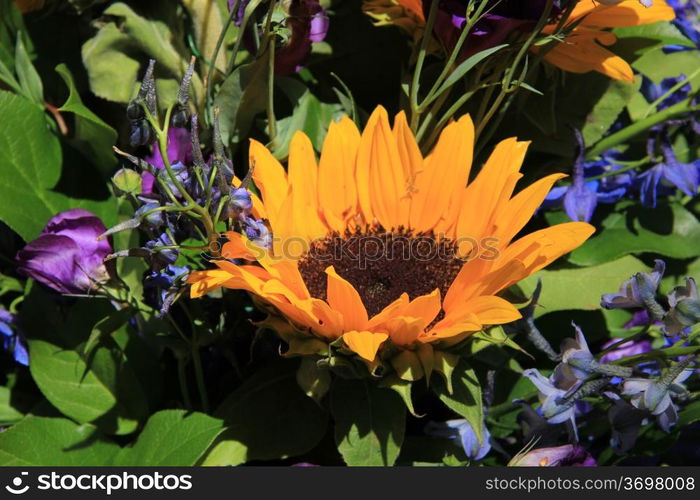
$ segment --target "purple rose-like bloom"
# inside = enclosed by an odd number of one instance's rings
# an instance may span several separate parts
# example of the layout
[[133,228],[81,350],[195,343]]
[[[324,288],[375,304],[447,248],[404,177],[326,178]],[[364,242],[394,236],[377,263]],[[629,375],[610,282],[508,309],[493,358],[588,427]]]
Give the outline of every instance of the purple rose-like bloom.
[[[474,25],[463,46],[460,61],[476,53],[504,43],[510,35],[517,31],[521,30],[526,32],[533,29],[544,12],[547,4],[547,0],[490,0],[485,12],[479,21]],[[448,51],[452,51],[455,46],[466,21],[465,16],[468,4],[468,0],[435,0],[440,2],[436,18],[434,32],[437,38]],[[555,1],[549,17],[550,21],[556,18],[562,10]],[[427,19],[432,1],[423,1],[424,16]]]
[[275,73],[284,76],[294,74],[301,70],[305,61],[311,53],[312,43],[324,41],[329,27],[329,19],[326,11],[317,0],[292,0],[288,11],[287,25],[291,32],[288,42],[277,49],[275,55]]
[[597,466],[596,459],[581,446],[579,445],[566,444],[561,446],[555,447],[534,449],[522,455],[517,456],[507,465],[511,466],[542,467],[573,466],[592,467]]
[[106,231],[105,225],[97,216],[86,210],[77,208],[62,212],[51,218],[39,236],[19,251],[16,257],[19,272],[35,279],[59,292],[69,294],[86,292],[94,287],[95,282],[106,282],[109,278],[104,262],[105,257],[113,251],[108,239],[96,239]]
[[16,319],[14,315],[5,309],[0,308],[0,346],[5,350],[11,353],[16,362],[25,366],[29,365],[29,357],[27,347],[23,337],[16,324]]

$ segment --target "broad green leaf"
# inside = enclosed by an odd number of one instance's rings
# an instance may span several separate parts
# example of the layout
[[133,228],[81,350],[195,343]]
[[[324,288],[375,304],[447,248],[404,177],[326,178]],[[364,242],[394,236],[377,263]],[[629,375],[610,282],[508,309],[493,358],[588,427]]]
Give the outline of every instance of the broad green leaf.
[[121,450],[115,459],[114,466],[145,466],[156,467],[179,466],[191,466],[196,464],[198,460],[210,446],[216,437],[224,428],[223,421],[198,412],[188,412],[184,410],[163,410],[151,416],[134,444]]
[[653,252],[664,256],[681,259],[697,256],[700,245],[700,221],[690,212],[678,204],[659,205],[655,208],[645,208],[635,204],[608,216],[603,222],[600,232],[571,253],[568,260],[576,265],[587,266],[608,262],[633,253]]
[[204,463],[208,465],[234,465],[243,461],[279,459],[299,455],[313,448],[321,439],[325,433],[327,422],[327,413],[310,398],[303,393],[296,380],[298,363],[294,360],[279,360],[257,372],[240,387],[228,396],[216,411],[214,416],[224,419],[228,428],[219,438]]
[[119,446],[105,439],[93,425],[79,425],[67,419],[32,416],[28,416],[18,423],[0,434],[0,466],[100,466],[109,465],[119,450]]
[[639,88],[642,80],[638,79],[633,83],[617,80],[611,80],[609,85],[606,91],[597,102],[589,113],[582,131],[585,144],[591,145],[601,139],[615,122]]
[[119,30],[114,23],[109,23],[100,28],[94,37],[86,41],[82,47],[82,59],[88,74],[91,89],[94,94],[104,99],[121,103],[127,103],[136,92],[136,84],[140,67],[140,63],[127,52],[123,51],[124,47],[129,47],[133,45],[128,35]]
[[400,396],[394,390],[379,388],[370,380],[351,380],[338,378],[333,385],[331,395],[331,409],[335,423],[335,441],[344,460],[349,466],[389,466],[394,464],[399,454],[404,437],[406,406]]
[[452,375],[452,384],[453,388],[452,393],[448,392],[444,381],[441,377],[436,377],[431,381],[431,385],[443,403],[462,417],[466,419],[474,430],[479,440],[483,440],[482,431],[484,418],[482,396],[480,384],[473,369],[469,368],[463,360],[459,364],[455,369]]
[[[226,19],[223,18],[222,13],[217,4],[216,0],[183,0],[183,5],[187,10],[191,18],[195,34],[196,46],[201,55],[207,62],[211,61],[217,42],[223,28],[223,23]],[[226,54],[223,46],[218,52],[215,64],[217,68],[224,70],[226,66]]]
[[616,53],[618,53],[623,57],[628,54],[637,56],[638,57],[649,50],[668,45],[677,45],[691,48],[695,48],[695,44],[681,33],[677,27],[665,21],[637,26],[615,28],[614,32],[618,39],[616,46]]
[[631,256],[626,256],[619,259],[599,265],[582,268],[553,270],[542,270],[518,284],[525,295],[530,296],[534,290],[538,279],[542,279],[542,292],[539,302],[540,307],[535,308],[535,315],[539,316],[550,312],[566,310],[598,310],[600,306],[600,299],[603,294],[616,292],[623,281],[638,272],[649,271],[648,267],[637,259]]
[[72,133],[72,144],[80,151],[96,166],[105,177],[112,174],[117,161],[112,149],[117,140],[117,132],[83,104],[81,97],[77,91],[70,71],[65,64],[60,64],[55,68],[69,88],[69,97],[59,111],[74,113],[74,119],[75,129]]
[[22,419],[23,414],[12,405],[12,393],[10,389],[0,385],[0,426],[6,426]]
[[104,432],[112,434],[126,434],[135,431],[148,412],[148,404],[143,390],[125,353],[126,349],[122,338],[119,344],[113,337],[103,337],[89,354],[85,354],[85,343],[93,326],[101,319],[116,312],[107,301],[96,299],[81,299],[66,313],[58,310],[49,296],[36,286],[23,304],[20,317],[28,340],[31,361],[30,366],[32,377],[44,396],[63,414],[81,423],[92,423]]
[[268,76],[268,68],[267,55],[263,54],[255,61],[238,67],[224,80],[214,101],[214,107],[219,109],[219,117],[222,137],[225,143],[238,143],[242,141],[252,127],[255,116],[265,110],[267,102]]
[[17,37],[17,43],[15,53],[15,69],[20,86],[23,90],[23,94],[36,103],[40,105],[44,104],[43,89],[43,84],[27,52],[21,37]]
[[277,130],[278,134],[274,143],[274,155],[279,159],[284,159],[288,156],[290,143],[296,131],[302,131],[309,137],[316,150],[320,151],[330,123],[334,116],[340,109],[339,104],[330,104],[319,101],[307,88],[296,102],[292,115],[277,122]]
[[3,115],[0,125],[0,179],[0,219],[27,241],[36,237],[49,219],[57,213],[72,208],[81,207],[91,211],[102,218],[107,226],[111,225],[115,218],[114,200],[98,201],[73,199],[53,190],[60,177],[62,160],[59,140],[48,130],[44,114],[31,101],[8,92],[0,91],[0,105]]

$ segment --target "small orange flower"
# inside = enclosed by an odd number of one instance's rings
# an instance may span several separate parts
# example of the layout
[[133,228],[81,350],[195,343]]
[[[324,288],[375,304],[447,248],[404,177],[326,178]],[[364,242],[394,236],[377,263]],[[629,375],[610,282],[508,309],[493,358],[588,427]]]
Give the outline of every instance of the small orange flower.
[[[633,81],[633,72],[628,63],[604,47],[611,45],[618,39],[606,29],[635,26],[673,20],[675,16],[673,9],[663,0],[655,0],[650,7],[645,7],[637,0],[622,0],[618,3],[605,5],[595,0],[579,0],[568,21],[569,25],[577,24],[565,38],[546,54],[544,59],[568,72],[581,73],[597,71],[617,80]],[[364,11],[373,18],[378,25],[393,24],[400,26],[416,37],[420,37],[425,24],[423,0],[364,0]],[[469,37],[463,49],[468,55],[504,42],[511,33],[532,29],[538,17],[531,12],[523,19],[521,11],[511,17],[502,15],[489,19],[487,15],[480,30],[488,34]],[[455,38],[456,27],[449,22],[441,22],[439,16],[435,29],[436,34],[449,49],[449,41]],[[542,31],[548,34],[554,33],[558,23],[553,22]],[[509,8],[503,4],[501,8],[505,10]]]
[[[402,112],[391,127],[385,109],[375,109],[362,135],[347,116],[331,124],[318,163],[309,138],[298,131],[290,144],[288,173],[262,144],[251,140],[250,161],[254,166],[253,179],[263,195],[253,200],[255,216],[267,219],[273,235],[271,249],[259,248],[240,233],[230,232],[220,260],[213,261],[218,268],[190,274],[191,297],[199,297],[218,287],[247,290],[264,301],[317,346],[324,346],[341,338],[346,346],[368,362],[374,361],[379,350],[392,351],[456,341],[489,325],[508,323],[521,317],[517,308],[496,294],[582,244],[594,231],[590,225],[576,222],[557,225],[515,239],[561,174],[547,176],[513,195],[528,144],[512,138],[499,143],[476,177],[469,183],[473,151],[474,127],[468,115],[445,127],[434,150],[424,159]],[[244,259],[256,263],[238,265],[226,259]],[[292,353],[308,353],[302,347],[291,346]]]

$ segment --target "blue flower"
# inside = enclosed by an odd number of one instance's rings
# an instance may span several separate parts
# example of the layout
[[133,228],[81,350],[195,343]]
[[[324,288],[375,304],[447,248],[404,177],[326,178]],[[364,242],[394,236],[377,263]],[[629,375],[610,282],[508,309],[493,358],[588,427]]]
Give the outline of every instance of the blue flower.
[[[573,167],[573,177],[571,186],[562,186],[553,188],[543,202],[542,208],[546,209],[563,207],[571,220],[589,222],[598,203],[615,203],[624,197],[632,187],[635,179],[635,174],[629,170],[618,175],[609,174],[622,168],[614,162],[619,159],[620,153],[613,151],[604,153],[599,160],[586,162],[584,158],[585,150],[580,132],[576,131],[578,146],[578,155]],[[597,177],[607,175],[600,179],[586,180],[586,178]]]
[[555,386],[554,381],[549,378],[544,377],[537,369],[528,369],[522,373],[535,385],[539,392],[539,398],[541,405],[542,416],[551,424],[557,424],[570,421],[574,430],[576,429],[575,415],[576,413],[576,405],[566,401],[566,396],[569,391]]
[[191,270],[187,266],[180,267],[172,265],[168,265],[158,272],[151,272],[147,274],[144,280],[144,300],[150,306],[158,310],[161,316],[167,313],[175,300],[183,282]]
[[673,192],[674,187],[688,196],[694,197],[697,193],[700,182],[700,158],[691,163],[682,163],[677,160],[667,135],[662,133],[661,144],[664,160],[639,176],[640,188],[640,197],[643,205],[655,208],[658,195]]
[[665,262],[659,259],[655,261],[655,267],[653,273],[637,273],[622,284],[618,293],[612,294],[606,294],[602,296],[601,303],[602,307],[609,309],[620,309],[641,308],[646,306],[649,298],[653,299],[665,270]]
[[490,438],[490,434],[485,424],[482,427],[482,433],[483,441],[480,443],[475,431],[469,422],[464,419],[456,419],[443,422],[429,422],[425,430],[426,434],[431,436],[459,440],[464,448],[465,453],[470,460],[476,461],[480,460],[488,454],[491,449]]
[[0,308],[0,342],[3,349],[10,352],[16,362],[25,366],[29,366],[29,357],[27,347],[23,337],[16,324],[15,316],[5,309]]
[[[695,44],[696,48],[700,48],[700,4],[695,0],[667,0],[667,2],[674,10],[676,14],[676,18],[672,22],[685,36]],[[680,45],[670,45],[663,48],[665,53],[667,53],[690,50],[696,50],[691,47]]]
[[[645,76],[642,77],[642,83],[640,91],[649,102],[653,103],[663,96],[675,86],[682,81],[687,80],[685,74],[681,74],[675,77],[664,78],[658,85],[653,83],[650,79]],[[690,83],[686,81],[686,83],[659,102],[655,108],[660,111],[676,104],[688,98],[692,89]]]

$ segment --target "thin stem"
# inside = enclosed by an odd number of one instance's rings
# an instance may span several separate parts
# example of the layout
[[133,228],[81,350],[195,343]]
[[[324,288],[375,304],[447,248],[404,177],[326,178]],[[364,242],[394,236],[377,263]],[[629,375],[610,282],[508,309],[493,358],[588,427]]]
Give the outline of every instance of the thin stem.
[[185,359],[178,356],[177,360],[178,370],[178,376],[180,387],[181,393],[186,410],[192,410],[192,406],[191,401],[189,390],[187,383]]
[[689,106],[689,100],[685,100],[664,110],[658,112],[646,118],[634,122],[622,129],[617,131],[602,139],[589,150],[586,155],[586,159],[592,159],[600,154],[613,148],[618,145],[626,142],[637,135],[646,131],[654,126],[667,120],[677,115],[698,111],[700,111],[700,105],[693,106]]
[[206,77],[205,109],[208,115],[207,118],[211,120],[210,111],[210,106],[213,74],[217,57],[222,46],[229,28],[232,23],[239,6],[240,0],[235,0],[235,2],[231,9],[230,13],[217,41],[209,66]]
[[440,1],[432,1],[429,13],[421,42],[416,64],[414,71],[409,95],[411,114],[411,128],[414,133],[417,131],[419,114],[418,94],[420,78],[424,62],[426,57],[428,44],[432,36],[432,32]]

